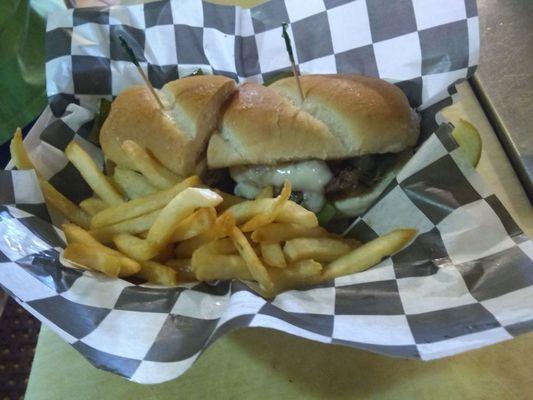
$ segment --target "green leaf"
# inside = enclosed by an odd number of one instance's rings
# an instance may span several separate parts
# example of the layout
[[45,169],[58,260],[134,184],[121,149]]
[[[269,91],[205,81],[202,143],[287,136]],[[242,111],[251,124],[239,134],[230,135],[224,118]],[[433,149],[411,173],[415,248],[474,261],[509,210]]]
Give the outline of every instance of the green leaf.
[[318,218],[319,225],[323,226],[325,225],[334,218],[337,213],[337,209],[330,203],[326,203],[322,209],[317,215],[317,220]]
[[95,120],[90,133],[88,137],[89,141],[99,146],[99,134],[102,127],[109,114],[111,106],[111,101],[104,99],[100,100],[99,112],[95,116]]

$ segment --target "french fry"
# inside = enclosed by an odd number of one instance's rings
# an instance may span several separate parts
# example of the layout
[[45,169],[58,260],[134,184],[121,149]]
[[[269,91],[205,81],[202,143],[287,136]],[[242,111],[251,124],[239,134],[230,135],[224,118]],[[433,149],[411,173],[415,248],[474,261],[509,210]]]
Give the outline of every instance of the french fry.
[[[90,224],[90,215],[77,206],[62,194],[46,180],[39,178],[39,182],[43,196],[48,203],[62,214],[69,220],[87,229]],[[12,158],[16,167],[20,170],[35,169],[28,155],[23,143],[21,130],[18,127],[10,144],[11,159]],[[38,170],[36,173],[39,176]]]
[[100,199],[95,197],[90,197],[80,202],[79,207],[84,211],[90,215],[92,216],[105,209],[108,207],[107,203]]
[[137,274],[137,276],[148,281],[149,283],[158,284],[166,286],[173,286],[177,284],[178,280],[178,275],[176,271],[172,268],[154,261],[141,261],[142,268]]
[[164,209],[160,211],[154,222],[148,231],[146,239],[141,239],[129,234],[123,233],[113,236],[113,241],[120,251],[136,260],[146,261],[153,258],[169,243],[174,228],[180,220],[189,215],[198,207],[212,207],[222,200],[217,194],[207,189],[192,188],[188,188],[177,195]]
[[88,232],[95,238],[102,243],[111,243],[114,236],[119,233],[139,234],[139,233],[147,231],[153,224],[161,210],[156,210],[146,214],[111,225],[100,228],[92,229]]
[[228,208],[222,215],[229,213],[233,214],[235,221],[237,225],[241,225],[251,219],[255,216],[268,211],[272,209],[274,203],[277,199],[271,198],[269,199],[263,199],[244,201],[234,205]]
[[363,271],[379,263],[382,259],[395,253],[405,247],[413,238],[417,232],[415,229],[398,229],[364,244],[327,265],[323,274],[323,280],[329,280],[341,276]]
[[190,267],[191,265],[191,258],[178,259],[176,258],[171,258],[165,262],[165,266],[166,265],[176,270],[178,270],[182,268]]
[[274,268],[268,269],[273,283],[272,289],[266,291],[262,290],[261,294],[266,297],[271,298],[283,291],[293,288],[319,283],[321,279],[322,265],[314,260],[301,260],[282,269]]
[[172,172],[166,168],[158,161],[153,158],[148,152],[148,151],[132,140],[126,140],[122,143],[121,147],[130,159],[137,167],[144,177],[155,187],[161,189],[169,188],[176,184],[182,180]]
[[250,232],[255,230],[262,226],[266,225],[274,221],[289,198],[291,193],[291,185],[289,181],[285,181],[283,188],[280,194],[274,200],[271,205],[270,209],[255,216],[249,220],[240,228],[242,232]]
[[250,244],[242,232],[236,227],[234,227],[230,236],[241,257],[244,259],[251,275],[258,283],[261,289],[267,292],[273,290],[273,284],[265,267],[254,251]]
[[118,250],[134,260],[143,261],[149,260],[157,256],[160,249],[148,240],[139,238],[130,234],[125,233],[121,233],[113,236],[113,241]]
[[179,281],[184,282],[189,282],[196,281],[197,279],[192,269],[191,264],[191,258],[185,259],[170,259],[164,262],[165,264],[176,271],[178,275]]
[[63,254],[64,258],[86,267],[103,273],[111,277],[118,277],[120,272],[121,264],[119,258],[102,251],[95,247],[86,245],[81,243],[72,243],[66,247]]
[[222,280],[240,279],[243,280],[252,280],[253,278],[246,264],[246,261],[239,255],[223,255],[215,253],[208,246],[204,245],[195,251],[191,259],[191,267],[197,279],[201,281]]
[[266,186],[256,195],[255,199],[268,198],[272,198],[274,197],[274,193],[273,186]]
[[277,222],[289,223],[293,223],[301,225],[306,227],[311,228],[318,226],[318,221],[316,215],[312,212],[292,201],[287,201],[283,206],[275,220]]
[[100,198],[110,205],[115,205],[123,203],[124,199],[98,167],[88,153],[75,142],[71,141],[65,150],[65,154],[82,176],[87,183]]
[[235,225],[235,221],[231,213],[225,213],[218,217],[213,227],[207,231],[197,236],[179,243],[176,247],[175,252],[176,257],[181,258],[187,258],[191,257],[194,251],[204,244],[217,240],[217,239],[229,236],[232,230]]
[[118,251],[110,248],[103,245],[82,228],[74,224],[64,224],[62,227],[64,233],[69,244],[78,243],[93,247],[107,254],[117,257],[120,262],[120,268],[119,277],[125,277],[133,275],[140,270],[141,266],[138,262],[127,257]]
[[221,197],[213,191],[208,189],[192,188],[188,188],[175,196],[161,211],[148,232],[147,240],[159,248],[169,243],[175,229],[179,222],[194,212],[195,208],[214,207],[222,201]]
[[342,238],[341,240],[345,243],[349,245],[352,249],[354,249],[361,246],[362,244],[360,241],[354,238]]
[[327,238],[298,238],[287,241],[283,249],[283,252],[289,262],[292,262],[304,259],[312,259],[321,262],[330,262],[350,252],[352,248],[350,245],[339,239]]
[[88,228],[90,225],[90,215],[77,206],[58,191],[48,182],[43,179],[39,179],[39,183],[44,197],[47,202],[63,214],[67,219],[84,228]]
[[266,225],[259,228],[252,233],[251,239],[255,242],[268,242],[273,243],[282,242],[296,238],[317,238],[321,237],[323,238],[332,236],[333,235],[320,226],[309,228],[301,225],[288,223],[272,223],[267,225]]
[[232,240],[229,238],[222,238],[224,239],[219,239],[212,242],[208,243],[208,245],[212,251],[218,254],[230,255],[233,254],[238,254],[238,252],[234,245]]
[[283,268],[287,267],[287,265],[283,252],[279,243],[273,243],[261,242],[260,244],[261,254],[263,259],[268,266],[278,268]]
[[209,229],[215,224],[216,218],[216,212],[214,208],[210,207],[211,208],[201,208],[197,210],[178,224],[175,228],[170,241],[173,242],[183,241],[203,233]]
[[11,157],[17,169],[24,170],[35,169],[24,146],[23,141],[21,129],[17,128],[11,141],[10,145],[10,149]]
[[187,188],[201,184],[199,177],[195,176],[191,176],[173,187],[169,189],[162,191],[143,197],[131,200],[121,205],[111,207],[96,214],[91,220],[91,226],[94,228],[115,224],[119,222],[134,218],[139,216],[164,207],[168,203],[179,193]]
[[166,265],[166,261],[173,258],[174,246],[173,244],[169,244],[160,249],[158,253],[152,260]]
[[148,181],[144,176],[130,169],[120,166],[116,166],[112,178],[114,182],[129,199],[133,199],[146,196],[150,194],[154,193],[158,190],[152,185]]
[[223,198],[223,202],[218,205],[217,207],[217,211],[222,212],[223,212],[232,206],[236,204],[238,204],[246,200],[244,199],[222,191],[218,189],[213,190]]

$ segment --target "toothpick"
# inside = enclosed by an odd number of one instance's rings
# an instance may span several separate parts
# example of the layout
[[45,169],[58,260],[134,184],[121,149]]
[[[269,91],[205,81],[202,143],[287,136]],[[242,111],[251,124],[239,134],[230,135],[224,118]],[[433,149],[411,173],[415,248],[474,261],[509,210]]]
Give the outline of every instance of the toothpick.
[[157,94],[140,65],[135,54],[131,48],[123,37],[119,35],[118,36],[122,46],[128,55],[130,59],[135,65],[138,71],[141,75],[145,83],[162,111],[166,110],[160,98]]
[[287,23],[282,23],[282,36],[285,41],[286,49],[288,53],[292,68],[293,74],[296,80],[299,93],[302,102],[305,100],[299,76],[299,72],[294,60],[293,52],[291,42],[287,30]]

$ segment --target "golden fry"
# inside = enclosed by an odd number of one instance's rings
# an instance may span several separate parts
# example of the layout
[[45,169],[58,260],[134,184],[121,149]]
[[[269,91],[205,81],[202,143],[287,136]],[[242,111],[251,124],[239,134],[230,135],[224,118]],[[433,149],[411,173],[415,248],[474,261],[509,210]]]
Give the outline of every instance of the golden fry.
[[98,167],[88,153],[75,142],[71,141],[65,150],[65,154],[67,157],[78,170],[87,183],[100,198],[110,205],[115,205],[123,203],[124,199]]
[[[90,216],[53,187],[49,182],[39,177],[39,183],[45,200],[62,214],[69,220],[85,228],[89,227],[90,223]],[[21,130],[18,127],[10,144],[11,157],[16,167],[20,170],[35,169],[28,155],[23,143]],[[39,176],[38,172],[35,173]]]
[[147,240],[125,233],[119,233],[112,238],[115,245],[121,252],[135,260],[144,261],[154,258],[159,253],[159,248]]
[[268,269],[273,283],[272,289],[268,291],[262,290],[261,294],[266,297],[272,297],[286,290],[319,283],[321,279],[322,265],[314,260],[301,260],[282,269],[274,268]]
[[254,217],[259,214],[267,212],[273,208],[273,204],[277,201],[274,198],[264,199],[253,200],[245,201],[241,202],[232,206],[225,211],[223,215],[227,213],[232,213],[235,219],[237,225],[241,225]]
[[143,197],[132,200],[120,205],[111,207],[95,215],[91,220],[91,225],[96,228],[114,224],[126,220],[131,219],[150,212],[156,210],[163,208],[168,203],[178,194],[187,188],[201,184],[199,177],[193,176],[184,180],[172,188]]
[[122,143],[121,147],[136,167],[151,184],[157,188],[162,189],[170,188],[182,180],[172,172],[166,168],[158,161],[151,156],[146,149],[145,149],[132,140],[126,140]]
[[241,257],[244,259],[251,275],[258,283],[262,290],[267,291],[267,292],[273,289],[273,284],[265,267],[242,232],[236,227],[234,227],[230,236]]
[[24,146],[23,141],[21,129],[17,128],[11,141],[10,145],[10,149],[11,157],[17,169],[24,170],[35,169]]
[[179,259],[175,258],[171,258],[165,262],[165,266],[166,265],[176,270],[178,270],[182,268],[190,267],[191,265],[191,259],[189,258]]
[[79,243],[93,247],[107,254],[117,257],[120,262],[120,270],[119,277],[125,277],[133,275],[140,270],[141,266],[138,262],[126,256],[118,251],[105,246],[96,240],[89,232],[74,224],[64,224],[62,227],[64,233],[69,244],[74,243]]
[[219,239],[215,241],[208,243],[208,245],[215,253],[220,254],[230,255],[233,254],[238,254],[238,252],[234,245],[232,240],[229,238],[222,238],[224,239]]
[[417,232],[415,229],[398,229],[364,244],[352,251],[332,262],[326,267],[323,276],[323,280],[329,280],[341,276],[363,271],[379,263],[382,259],[395,253],[405,247],[413,238]]
[[133,199],[146,196],[150,194],[154,193],[158,190],[152,185],[148,181],[144,176],[130,169],[120,166],[116,166],[112,178],[115,183],[129,199]]
[[354,249],[361,246],[362,244],[360,241],[354,238],[342,238],[343,241],[347,244],[353,249]]
[[261,242],[260,244],[261,254],[263,259],[268,266],[278,268],[283,268],[287,267],[287,265],[283,252],[279,243],[273,243]]
[[191,257],[194,251],[204,244],[217,240],[217,239],[229,236],[232,230],[235,225],[235,221],[231,213],[225,213],[219,217],[218,217],[213,227],[207,231],[197,236],[179,243],[174,251],[177,258],[186,258]]
[[249,280],[253,279],[244,259],[239,255],[224,255],[215,253],[206,244],[195,251],[191,259],[191,267],[197,279],[201,281],[222,280],[240,279],[245,280]]
[[177,284],[178,280],[178,275],[176,271],[170,267],[159,263],[154,261],[141,261],[142,268],[137,274],[137,276],[148,281],[150,283],[162,285],[167,286],[173,286]]
[[208,189],[192,188],[188,188],[175,196],[161,211],[154,222],[148,233],[147,240],[159,248],[169,243],[175,229],[179,222],[194,212],[195,208],[214,207],[222,201],[222,198],[214,192]]
[[108,243],[112,242],[113,236],[119,233],[137,234],[148,231],[148,230],[153,224],[161,210],[156,210],[146,214],[111,225],[90,230],[90,234],[102,243]]
[[262,226],[266,225],[274,221],[278,215],[289,198],[291,193],[291,185],[289,181],[285,181],[283,188],[279,196],[275,198],[271,205],[271,208],[255,216],[246,222],[240,229],[244,232],[250,232],[255,230]]
[[333,235],[320,226],[309,228],[301,225],[288,223],[272,223],[267,225],[266,225],[259,228],[253,232],[251,237],[254,242],[268,242],[273,243],[282,242],[296,238],[330,237]]
[[173,244],[169,244],[160,249],[158,253],[152,260],[155,261],[165,264],[167,260],[172,259],[173,257],[174,250],[174,246]]
[[192,269],[191,264],[191,258],[185,259],[170,259],[164,262],[165,264],[176,271],[180,282],[192,282],[197,280],[197,279]]
[[121,267],[119,258],[102,251],[95,247],[86,245],[81,243],[73,243],[66,246],[64,253],[64,258],[81,265],[101,272],[111,277],[118,277]]
[[339,239],[327,238],[297,238],[287,241],[283,249],[283,252],[289,262],[292,262],[304,259],[312,259],[321,262],[331,262],[353,250],[350,245]]
[[44,197],[47,202],[63,214],[67,219],[84,228],[88,228],[90,225],[90,216],[84,211],[64,196],[58,191],[48,182],[43,179],[39,179],[39,183]]
[[175,228],[171,238],[171,242],[183,241],[203,233],[209,229],[215,224],[216,218],[216,212],[214,208],[210,207],[211,208],[201,208],[197,210],[178,224]]
[[95,197],[90,197],[80,202],[79,207],[84,211],[90,215],[92,216],[105,209],[108,207],[107,203],[100,199]]
[[293,223],[301,225],[306,227],[311,228],[318,226],[318,221],[316,215],[312,212],[292,201],[287,201],[283,206],[276,218],[275,221],[279,222],[288,223]]

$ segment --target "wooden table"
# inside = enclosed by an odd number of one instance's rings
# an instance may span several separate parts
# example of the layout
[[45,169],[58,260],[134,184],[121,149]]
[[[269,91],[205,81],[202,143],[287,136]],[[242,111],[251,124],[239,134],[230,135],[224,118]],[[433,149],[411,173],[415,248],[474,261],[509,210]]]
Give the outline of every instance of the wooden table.
[[[158,385],[139,385],[93,367],[76,351],[45,327],[41,332],[26,396],[26,400],[63,399],[169,399],[173,398],[262,399],[278,398],[283,399],[432,399],[531,399],[533,395],[533,334],[525,335],[514,340],[449,358],[430,362],[389,358],[354,349],[312,342],[266,329],[247,329],[231,333],[215,342],[183,376],[173,381]],[[533,211],[504,152],[468,84],[458,86],[462,100],[443,112],[451,122],[464,118],[472,122],[479,130],[483,140],[483,152],[478,170],[527,234],[531,237],[533,233]]]

